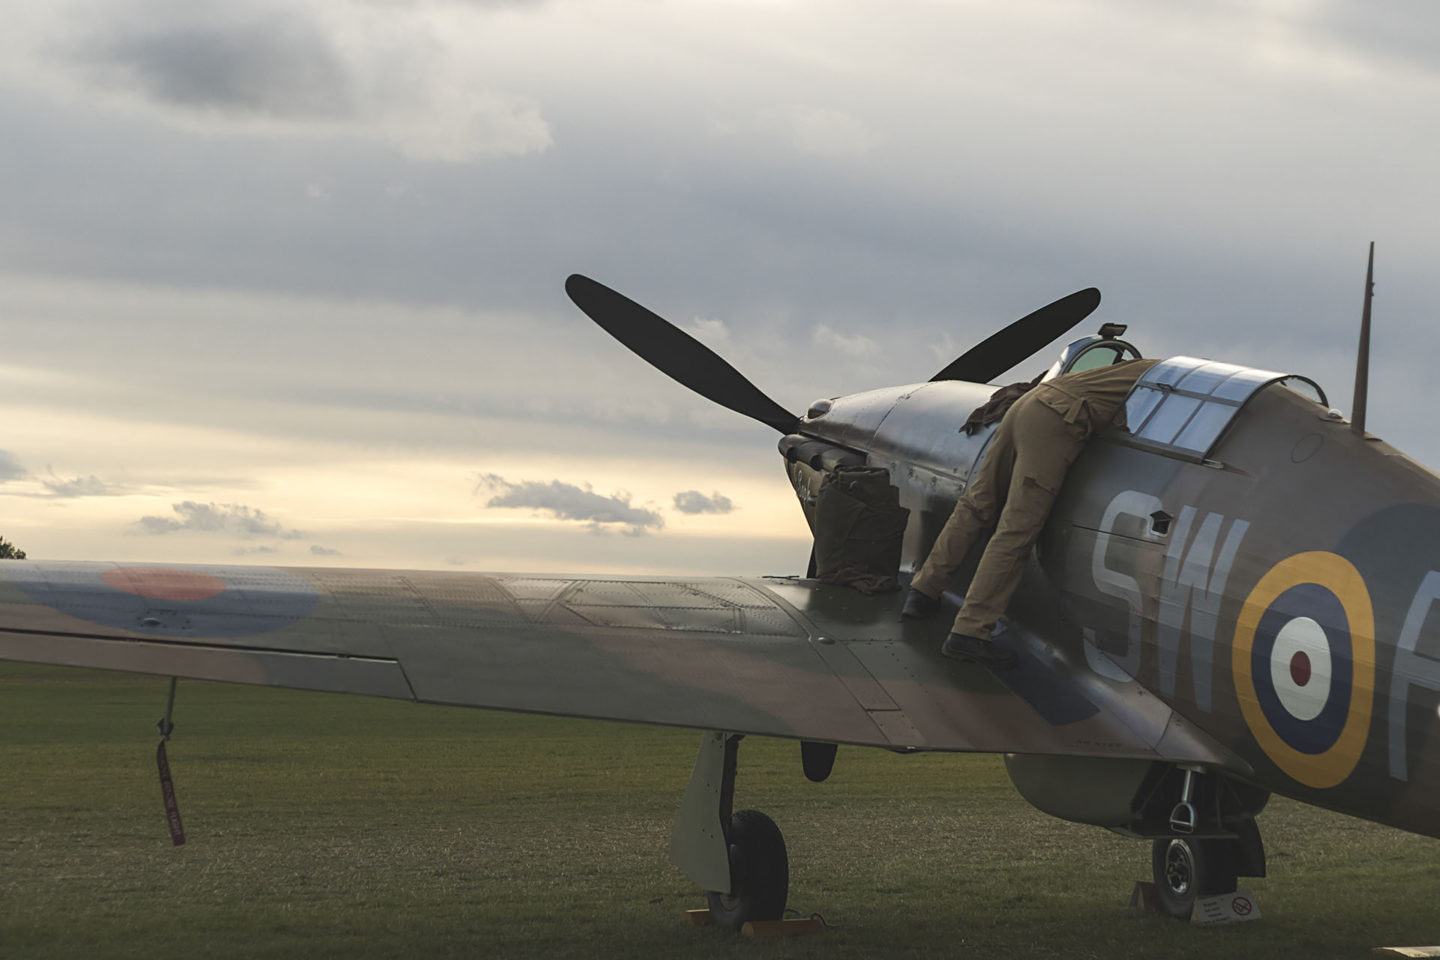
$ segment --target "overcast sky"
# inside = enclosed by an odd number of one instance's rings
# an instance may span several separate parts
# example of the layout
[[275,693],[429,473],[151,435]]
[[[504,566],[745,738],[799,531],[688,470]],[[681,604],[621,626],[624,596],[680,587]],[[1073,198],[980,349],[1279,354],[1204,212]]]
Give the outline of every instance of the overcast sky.
[[1430,466],[1440,465],[1430,373],[1440,349],[1435,227],[1440,136],[1440,5],[1429,0],[1148,3],[1143,0],[863,3],[850,0],[454,0],[228,0],[58,0],[12,7],[0,45],[0,376],[0,533],[38,558],[173,560],[530,570],[773,573],[802,571],[809,543],[768,429],[711,406],[655,373],[587,321],[562,293],[569,272],[589,273],[692,331],[792,411],[818,397],[925,379],[999,326],[1070,291],[1095,284],[1105,296],[1095,320],[1123,322],[1147,355],[1200,355],[1313,376],[1348,413],[1367,242],[1379,252],[1370,428]]

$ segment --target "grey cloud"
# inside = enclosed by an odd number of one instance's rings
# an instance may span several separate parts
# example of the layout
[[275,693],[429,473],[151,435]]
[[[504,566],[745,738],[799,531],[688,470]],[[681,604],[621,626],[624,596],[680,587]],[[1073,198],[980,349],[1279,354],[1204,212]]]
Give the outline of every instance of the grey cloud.
[[80,51],[108,80],[121,79],[152,100],[190,109],[213,110],[279,118],[344,118],[352,113],[352,98],[344,70],[330,41],[313,21],[282,7],[234,12],[234,8],[210,21],[176,22],[169,5],[153,5],[142,29],[114,30],[113,24],[101,25],[106,32]]
[[[544,98],[567,132],[567,149],[538,164],[493,165],[453,180],[402,167],[346,140],[315,153],[270,151],[263,165],[224,155],[192,155],[196,143],[61,144],[74,165],[50,197],[42,191],[54,173],[23,157],[9,158],[26,193],[15,206],[35,205],[43,224],[21,223],[17,231],[54,230],[55,210],[83,209],[85,232],[16,249],[22,258],[90,256],[143,278],[159,273],[172,282],[334,291],[355,299],[374,296],[530,306],[553,299],[563,275],[583,264],[673,316],[693,311],[729,317],[739,336],[761,329],[755,305],[782,302],[851,330],[855,315],[962,325],[966,312],[979,316],[1034,275],[1079,274],[1076,285],[1139,274],[1161,287],[1177,263],[1209,262],[1202,244],[1156,244],[1142,223],[1135,230],[1140,255],[1152,250],[1164,273],[1096,225],[1116,222],[1115,193],[1153,210],[1185,238],[1196,232],[1171,209],[1176,172],[1163,152],[1136,161],[1149,175],[1139,190],[1125,167],[1108,176],[1091,140],[1083,138],[1086,163],[1057,165],[1085,172],[1059,212],[1027,197],[1027,182],[998,191],[949,191],[951,159],[937,180],[913,164],[914,155],[957,156],[933,123],[884,166],[906,160],[894,176],[877,169],[860,177],[808,164],[783,167],[773,152],[737,133],[732,144],[667,124],[644,97],[621,120],[595,110],[587,100],[612,94],[598,83],[571,85]],[[191,212],[183,232],[133,243],[156,226],[122,204],[94,203],[90,184],[111,185],[116,198],[163,194]],[[314,178],[316,166],[332,168],[337,209],[326,222],[280,187]],[[967,180],[1012,167],[1004,150],[985,150],[983,134],[964,155]],[[1209,190],[1235,196],[1226,166],[1217,163],[1215,175],[1185,182],[1208,207],[1222,206]],[[1257,151],[1251,178],[1258,186],[1298,164]],[[955,105],[960,128],[984,131],[987,115],[968,96]],[[414,178],[413,204],[398,208],[384,190],[400,175]],[[53,130],[33,131],[6,117],[16,140],[56,135]],[[1145,268],[1100,275],[1101,258]],[[1267,223],[1306,222],[1262,207]],[[396,251],[425,251],[395,270]],[[166,60],[150,72],[168,77],[182,74]],[[1048,148],[1005,136],[1034,155]],[[186,152],[155,164],[155,150]],[[175,170],[204,170],[204,177],[176,177]],[[841,76],[833,94],[849,105]],[[922,99],[909,114],[932,116]],[[1274,236],[1260,236],[1254,246],[1275,247]],[[1062,173],[1041,164],[1042,182]],[[1303,212],[1315,209],[1312,193],[1304,194]],[[1032,219],[1013,207],[1047,212]],[[1248,143],[1241,127],[1228,140]],[[180,30],[158,26],[147,37]],[[1318,168],[1339,164],[1307,157]],[[949,35],[942,20],[931,35]],[[1136,112],[1121,102],[1115,116]],[[901,96],[883,86],[875,96]]]
[[486,503],[488,507],[527,508],[545,511],[558,519],[588,522],[593,528],[600,529],[610,525],[623,526],[628,535],[640,535],[651,529],[661,529],[665,523],[657,511],[631,505],[629,494],[618,493],[608,497],[556,479],[548,483],[533,481],[510,482],[493,473],[478,477],[476,492],[487,490],[493,493]]
[[70,498],[119,495],[123,490],[105,482],[92,474],[85,477],[76,477],[69,480],[62,480],[52,475],[39,481],[55,498]]
[[[108,15],[113,5],[99,5],[87,32],[66,43],[62,85],[80,82],[105,94],[94,100],[104,109],[128,99],[158,110],[161,120],[186,128],[219,128],[232,133],[341,138],[353,150],[355,136],[384,140],[406,157],[449,163],[546,151],[553,139],[535,100],[494,87],[492,71],[463,39],[463,29],[447,40],[439,39],[425,9],[408,4],[368,13],[348,4],[288,5],[270,0],[241,0],[224,4],[197,4],[165,0],[139,0],[120,16]],[[310,181],[305,193],[311,200],[333,197],[332,184]],[[387,204],[409,195],[384,191]]]
[[261,545],[262,546],[236,548],[232,551],[235,555],[240,556],[259,554],[273,554],[279,552],[277,548],[273,546]]
[[862,358],[876,355],[880,349],[875,340],[860,334],[845,334],[833,329],[828,325],[823,323],[816,326],[812,338],[815,344],[831,348],[847,356],[854,358]]
[[8,451],[0,450],[0,482],[22,478],[28,475],[28,472],[14,455]]
[[1382,63],[1394,58],[1399,58],[1429,73],[1440,73],[1440,7],[1431,0],[1392,0],[1382,7],[1331,0],[1323,0],[1306,11],[1313,19],[1311,26],[1330,41],[1367,54]]
[[207,504],[185,501],[171,505],[177,517],[145,516],[136,522],[142,532],[159,535],[183,531],[210,532],[249,538],[263,536],[297,540],[305,535],[299,530],[286,528],[269,518],[263,511],[241,504]]
[[688,514],[696,514],[711,513],[721,514],[731,512],[734,508],[733,502],[729,498],[715,491],[709,497],[695,490],[676,493],[674,497],[674,508],[680,512]]
[[311,554],[317,556],[341,556],[341,551],[325,547],[318,545],[311,545],[310,550]]
[[[985,83],[985,62],[928,95],[896,73],[859,99],[850,76],[824,75],[825,102],[875,124],[868,103],[914,102],[883,125],[888,149],[871,164],[839,167],[786,157],[778,140],[717,133],[710,110],[672,117],[667,97],[640,96],[623,112],[607,111],[624,72],[581,85],[498,72],[499,81],[525,83],[564,135],[565,146],[538,162],[429,168],[342,137],[294,149],[209,137],[177,137],[156,123],[86,123],[98,99],[57,105],[16,97],[1,104],[12,141],[54,143],[54,149],[8,155],[6,267],[63,277],[126,277],[149,288],[265,289],[366,301],[444,303],[486,314],[484,321],[334,338],[348,368],[251,336],[265,354],[251,370],[294,367],[323,386],[328,365],[370,404],[453,406],[455,415],[502,417],[554,445],[554,430],[592,424],[583,441],[597,449],[653,443],[657,423],[581,421],[625,402],[668,413],[671,437],[711,411],[660,376],[582,322],[559,288],[565,274],[580,268],[672,319],[714,317],[732,336],[722,354],[792,411],[813,398],[923,378],[1007,322],[1071,290],[1097,283],[1107,298],[1095,320],[1131,321],[1140,347],[1300,370],[1335,388],[1349,379],[1345,367],[1304,353],[1341,337],[1328,326],[1297,331],[1294,317],[1327,324],[1360,282],[1326,275],[1364,256],[1358,236],[1381,239],[1381,305],[1389,318],[1430,316],[1426,228],[1407,198],[1426,195],[1434,125],[1398,122],[1424,114],[1424,85],[1376,84],[1362,77],[1328,87],[1301,62],[1223,77],[1208,58],[1228,19],[1162,36],[1195,36],[1197,53],[1156,86],[1143,82],[1154,66],[1141,44],[1098,73],[1057,59],[1052,83],[1045,45],[1015,44],[1015,72]],[[123,372],[99,345],[115,334],[59,342],[55,356],[100,363],[111,380],[149,364],[154,343],[201,344],[195,310],[183,336],[133,337]],[[822,364],[811,334],[816,324],[885,342],[872,375]],[[1364,182],[1374,152],[1355,145],[1390,139],[1404,129],[1407,148],[1386,154],[1387,175],[1362,202],[1344,185]],[[508,310],[546,334],[534,366],[491,318]],[[743,91],[744,72],[714,70],[690,101],[720,103]],[[1413,454],[1437,448],[1407,397],[1395,397],[1409,437],[1392,437]],[[1094,52],[1090,40],[1125,41],[1130,13],[1065,46]],[[714,411],[726,444],[761,437],[755,424]],[[933,23],[924,34],[947,38],[976,13],[967,9]],[[1024,37],[989,26],[971,34],[999,50]],[[197,362],[166,374],[240,384]],[[322,210],[301,201],[305,185],[320,180],[333,201]],[[272,315],[273,328],[314,329],[313,315]],[[1434,353],[1435,332],[1417,328],[1408,357]],[[987,95],[1030,72],[1014,103]],[[952,355],[933,358],[923,345],[953,336]],[[140,210],[141,199],[159,196],[174,216]],[[147,18],[172,26],[225,13]],[[367,353],[407,361],[362,368]],[[128,336],[103,303],[91,312]],[[1138,29],[1157,5],[1135,2]],[[755,343],[764,351],[756,360],[731,353]],[[153,26],[123,42],[180,29]],[[1205,108],[1201,116],[1166,106],[1184,102]],[[754,79],[774,89],[776,76],[758,68]],[[1010,378],[1049,361],[1053,348]],[[414,361],[412,343],[432,354]],[[1416,43],[1440,35],[1416,29]],[[1071,160],[1053,162],[1057,143]],[[406,184],[403,203],[389,189]]]

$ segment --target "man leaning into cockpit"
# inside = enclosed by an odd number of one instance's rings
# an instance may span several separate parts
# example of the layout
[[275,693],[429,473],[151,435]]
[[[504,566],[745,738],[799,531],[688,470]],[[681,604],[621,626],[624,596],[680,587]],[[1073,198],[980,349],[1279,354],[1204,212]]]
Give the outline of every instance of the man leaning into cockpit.
[[1004,414],[975,477],[961,496],[920,571],[914,577],[901,615],[910,620],[933,617],[940,608],[939,597],[954,579],[975,539],[994,528],[953,626],[941,649],[946,656],[1002,670],[1015,666],[1015,653],[995,646],[990,636],[1019,584],[1031,550],[1045,524],[1066,473],[1093,434],[1123,420],[1126,399],[1132,386],[1157,360],[1128,360],[1084,371],[1064,374],[1027,389],[1004,388],[966,422],[967,431],[1018,394]]

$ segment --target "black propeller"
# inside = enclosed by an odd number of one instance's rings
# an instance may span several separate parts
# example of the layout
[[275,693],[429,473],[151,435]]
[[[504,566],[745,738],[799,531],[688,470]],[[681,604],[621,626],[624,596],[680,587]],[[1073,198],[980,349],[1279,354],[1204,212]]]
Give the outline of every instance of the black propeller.
[[1079,323],[1095,310],[1102,298],[1098,289],[1092,287],[1081,290],[1053,302],[1010,324],[966,352],[933,377],[931,381],[960,380],[978,383],[987,383],[1000,374],[1026,359]]
[[633,352],[676,381],[724,407],[759,421],[787,434],[796,431],[800,418],[786,411],[715,353],[667,321],[617,292],[585,276],[574,274],[567,279],[565,288],[572,301],[594,321]]

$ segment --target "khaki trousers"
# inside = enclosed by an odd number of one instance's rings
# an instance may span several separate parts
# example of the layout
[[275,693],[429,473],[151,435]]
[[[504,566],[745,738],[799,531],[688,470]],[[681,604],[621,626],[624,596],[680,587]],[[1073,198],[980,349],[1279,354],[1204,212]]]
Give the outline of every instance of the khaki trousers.
[[954,625],[953,632],[987,639],[1019,584],[1033,546],[1044,525],[1068,469],[1084,447],[1090,433],[1087,424],[1068,422],[1059,412],[1043,403],[1033,392],[1019,398],[1000,423],[976,476],[961,496],[912,586],[931,597],[938,597],[951,584],[972,545],[988,530],[994,529]]

